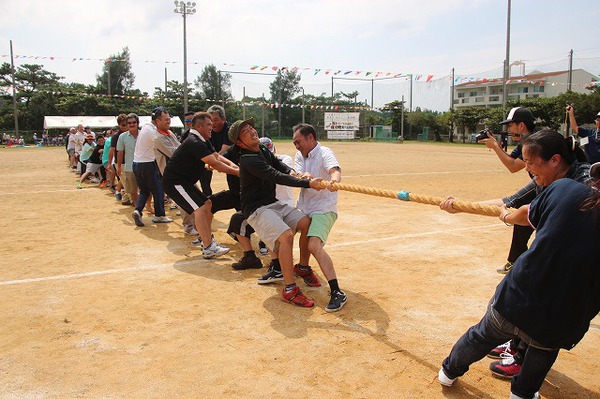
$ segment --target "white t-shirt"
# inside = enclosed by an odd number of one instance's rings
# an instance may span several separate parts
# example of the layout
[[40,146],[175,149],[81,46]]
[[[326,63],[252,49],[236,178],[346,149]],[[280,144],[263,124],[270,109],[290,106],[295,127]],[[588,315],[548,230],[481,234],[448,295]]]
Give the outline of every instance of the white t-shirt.
[[[295,201],[293,187],[289,186],[281,185],[277,184],[276,187],[276,198],[280,201],[294,208],[294,203]],[[286,154],[280,155],[279,154],[275,156],[285,164],[291,168],[293,168],[293,160],[290,155],[284,155]]]
[[[296,153],[295,162],[295,170],[299,173],[310,172],[314,178],[321,178],[328,181],[330,177],[329,171],[333,168],[340,166],[332,150],[317,143],[317,145],[313,150],[309,152],[308,157],[305,159],[299,151]],[[297,207],[310,217],[314,213],[322,214],[334,211],[337,215],[337,203],[338,193],[330,191],[326,189],[318,191],[308,188],[302,188],[299,197]]]
[[144,162],[151,162],[155,161],[154,143],[158,134],[159,134],[157,129],[155,125],[150,123],[143,126],[137,137],[134,154],[133,162],[139,163]]
[[67,149],[75,149],[75,134],[73,133],[69,133],[68,136],[67,141],[68,139],[68,145]]
[[81,153],[83,148],[83,144],[85,143],[85,136],[86,135],[81,132],[77,131],[74,136],[74,146],[75,152],[79,154]]

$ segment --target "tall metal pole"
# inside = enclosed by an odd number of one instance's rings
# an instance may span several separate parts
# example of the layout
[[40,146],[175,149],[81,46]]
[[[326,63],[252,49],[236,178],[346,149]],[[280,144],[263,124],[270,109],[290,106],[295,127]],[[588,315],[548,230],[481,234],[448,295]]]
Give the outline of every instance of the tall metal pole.
[[[409,103],[409,111],[412,115],[413,95],[413,75],[411,74],[407,75],[410,77],[410,84]],[[409,138],[413,139],[412,138],[412,125],[409,120]]]
[[167,76],[167,69],[165,66],[165,95],[166,97],[168,88],[167,81],[168,83]]
[[403,141],[404,139],[404,95],[402,95],[401,99],[401,137]]
[[507,19],[506,42],[506,51],[504,63],[503,84],[503,99],[502,106],[504,112],[506,109],[506,105],[508,97],[507,88],[507,82],[510,77],[510,29],[511,7],[511,0],[507,0],[508,5],[507,12]]
[[371,79],[371,109],[374,109],[374,79]]
[[244,121],[246,118],[246,114],[245,101],[246,95],[245,86],[243,86],[243,96],[242,101],[243,117]]
[[182,14],[183,20],[183,68],[184,80],[183,84],[184,106],[184,113],[188,111],[188,92],[187,69],[187,43],[186,20],[186,16],[194,14],[196,11],[195,7],[197,3],[193,2],[176,1],[178,0],[174,1],[175,7],[174,12]]
[[300,88],[302,91],[302,123],[305,123],[305,92],[303,87],[300,87]]
[[11,65],[12,84],[13,100],[14,120],[15,130],[15,134],[17,137],[19,133],[18,116],[18,111],[16,97],[16,92],[15,69],[14,64],[13,51],[12,40],[10,40]]
[[569,63],[568,82],[568,89],[567,87],[568,92],[572,91],[572,82],[573,62],[573,51],[571,48],[569,55]]
[[455,81],[455,70],[456,69],[452,68],[451,73],[451,77],[452,81],[451,86],[451,94],[450,98],[451,100],[450,109],[453,110],[454,108],[454,99]]
[[265,113],[266,101],[264,93],[262,93],[262,97],[263,103],[261,109],[262,107],[262,114],[261,133],[261,137],[264,137],[265,135]]

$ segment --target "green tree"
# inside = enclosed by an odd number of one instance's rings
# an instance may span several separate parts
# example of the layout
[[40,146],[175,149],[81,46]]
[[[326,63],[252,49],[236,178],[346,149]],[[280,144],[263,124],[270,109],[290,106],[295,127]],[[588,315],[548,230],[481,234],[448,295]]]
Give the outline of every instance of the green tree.
[[273,110],[277,120],[277,130],[278,136],[282,134],[287,136],[291,136],[291,129],[298,120],[296,110],[289,107],[292,102],[294,95],[300,92],[300,88],[299,84],[301,77],[298,72],[289,69],[283,70],[279,69],[275,78],[269,86],[272,102],[280,105]]
[[227,101],[232,99],[231,90],[231,74],[219,72],[215,65],[212,64],[205,66],[200,76],[195,79],[194,84],[199,94],[206,100],[219,101]]
[[[128,47],[124,47],[121,53],[110,55],[102,67],[102,73],[96,77],[98,88],[98,92],[103,93],[108,93],[112,95],[123,95],[128,93],[133,87],[135,76],[132,70],[130,58],[130,53]],[[109,74],[110,76],[110,89],[109,86]]]

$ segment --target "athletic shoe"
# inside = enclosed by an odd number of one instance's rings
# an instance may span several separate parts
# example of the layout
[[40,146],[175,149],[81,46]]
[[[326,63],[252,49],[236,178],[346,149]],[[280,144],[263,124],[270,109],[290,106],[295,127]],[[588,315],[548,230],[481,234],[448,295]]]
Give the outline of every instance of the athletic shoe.
[[258,284],[268,284],[273,282],[282,281],[283,281],[283,274],[281,270],[277,270],[274,266],[272,261],[268,269],[267,273],[260,277],[257,281]]
[[194,245],[202,245],[202,241],[198,236],[198,238],[192,241],[191,243]]
[[152,222],[155,223],[169,223],[173,221],[174,220],[166,216],[164,216],[156,217],[156,216],[152,218]]
[[263,265],[259,258],[258,258],[253,251],[252,253],[244,253],[243,257],[237,262],[232,264],[232,268],[236,270],[259,269],[263,267]]
[[82,189],[83,187],[81,183],[78,183],[76,186],[77,189]]
[[259,241],[259,253],[262,255],[268,255],[269,253],[269,252],[264,242],[263,241]]
[[122,201],[122,196],[120,192],[115,192],[115,196],[116,200],[121,201]]
[[134,210],[134,211],[132,214],[132,216],[134,220],[136,226],[141,227],[145,226],[142,220],[142,215],[138,210]]
[[[185,234],[190,235],[197,236],[199,234],[197,230],[194,228],[189,229],[191,230],[187,230],[186,229]],[[194,244],[199,244],[201,241],[197,243],[191,242]]]
[[172,204],[171,206],[170,204],[169,210],[174,210],[178,208],[176,204]]
[[307,270],[301,269],[301,264],[295,264],[293,270],[296,277],[301,277],[308,286],[313,287],[320,287],[321,283],[317,277],[314,273],[311,267],[309,265]]
[[497,269],[497,272],[500,274],[505,274],[509,272],[513,266],[513,263],[509,261],[507,261],[503,266]]
[[490,351],[487,355],[487,357],[494,359],[501,359],[505,357],[512,356],[516,355],[516,350],[511,349],[510,345],[510,341],[498,346]]
[[456,381],[456,378],[449,378],[441,367],[438,373],[438,381],[439,381],[441,385],[449,387]]
[[[526,399],[522,397],[515,394],[511,392],[509,399]],[[536,392],[533,397],[533,399],[539,399],[540,397],[539,392]]]
[[347,300],[347,296],[344,292],[340,291],[336,291],[331,294],[330,303],[325,307],[326,312],[334,312],[338,311],[346,304]]
[[521,365],[517,364],[513,356],[508,356],[500,360],[492,362],[489,367],[493,374],[499,377],[504,378],[511,378],[519,373],[521,369]]
[[101,188],[105,188],[106,187],[108,183],[107,181],[103,181],[100,185],[99,187]]
[[127,200],[124,200],[120,203],[123,205],[132,205],[132,201],[129,199],[125,199]]
[[283,289],[282,294],[282,300],[302,307],[310,307],[314,306],[314,301],[308,298],[303,294],[298,286],[294,286],[290,291],[286,292],[285,288]]
[[208,248],[202,249],[202,255],[204,259],[210,259],[221,256],[229,252],[231,250],[228,248],[222,247],[216,244],[217,243],[212,243]]
[[95,178],[91,178],[90,181],[93,183],[100,183],[100,180],[98,178],[94,177]]

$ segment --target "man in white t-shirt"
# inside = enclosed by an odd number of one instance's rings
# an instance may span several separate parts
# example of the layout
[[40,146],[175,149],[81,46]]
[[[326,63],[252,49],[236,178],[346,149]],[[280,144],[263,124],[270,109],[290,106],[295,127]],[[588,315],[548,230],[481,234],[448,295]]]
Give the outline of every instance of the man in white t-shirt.
[[135,210],[132,215],[136,226],[143,227],[142,216],[142,212],[147,200],[151,194],[153,194],[155,215],[152,220],[155,223],[165,223],[172,222],[172,219],[165,215],[164,202],[164,193],[158,167],[156,163],[155,150],[155,141],[159,132],[168,132],[170,127],[171,117],[166,109],[162,107],[157,107],[152,112],[152,123],[143,126],[137,138],[134,152],[133,165],[133,170],[139,190],[139,194],[135,208]]
[[[325,310],[329,312],[334,312],[339,310],[346,304],[347,296],[339,287],[332,259],[323,248],[325,244],[330,231],[337,219],[337,190],[331,186],[331,183],[339,183],[341,179],[341,168],[332,150],[321,145],[317,140],[317,134],[313,126],[308,124],[299,124],[293,127],[293,143],[298,151],[295,158],[295,170],[305,178],[320,178],[324,181],[329,180],[328,190],[315,191],[302,188],[300,192],[297,208],[312,219],[308,233],[309,242],[308,247],[310,253],[317,261],[330,286],[331,292],[330,301]],[[298,264],[294,266],[294,273],[303,278],[309,286],[320,286],[320,283],[309,265]]]

